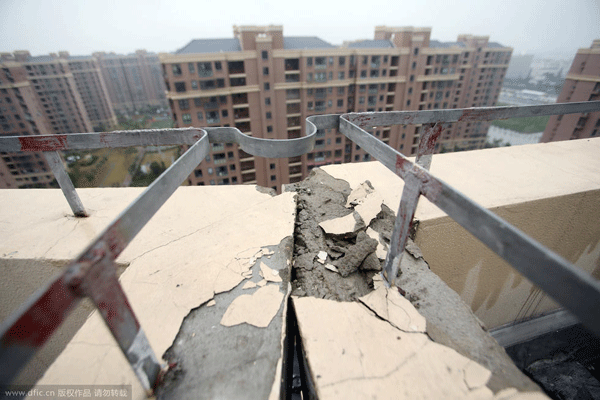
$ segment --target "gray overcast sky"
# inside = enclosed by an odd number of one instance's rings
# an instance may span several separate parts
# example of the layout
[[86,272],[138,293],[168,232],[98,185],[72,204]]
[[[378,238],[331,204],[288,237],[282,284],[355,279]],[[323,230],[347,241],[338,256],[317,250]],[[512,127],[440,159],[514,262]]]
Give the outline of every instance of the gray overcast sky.
[[233,0],[217,1],[151,0],[0,0],[0,51],[29,50],[34,56],[65,49],[74,55],[90,54],[94,51],[114,51],[118,53],[128,53],[141,48],[158,52],[172,52],[196,38],[231,38],[233,25],[249,25],[280,24],[284,26],[284,35],[305,36],[318,36],[333,44],[341,44],[343,40],[372,38],[375,25],[432,27],[432,38],[444,41],[453,41],[461,33],[489,35],[492,40],[514,48],[516,53],[560,53],[571,56],[579,47],[589,47],[593,38],[600,38],[600,0],[512,0],[508,1],[466,0],[457,5],[452,0],[371,0],[351,2],[332,2],[321,0],[288,1],[282,0]]

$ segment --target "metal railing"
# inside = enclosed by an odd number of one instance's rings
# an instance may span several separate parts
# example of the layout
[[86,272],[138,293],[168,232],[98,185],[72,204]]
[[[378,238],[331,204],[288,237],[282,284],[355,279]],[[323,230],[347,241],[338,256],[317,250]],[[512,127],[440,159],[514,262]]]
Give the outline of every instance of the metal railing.
[[[135,200],[57,277],[31,297],[22,307],[0,325],[0,383],[10,383],[26,363],[48,339],[83,297],[90,297],[96,306],[148,394],[152,392],[160,378],[161,366],[131,308],[116,275],[115,260],[136,235],[180,185],[209,153],[211,143],[237,143],[245,153],[266,158],[296,157],[312,151],[318,131],[335,128],[404,180],[404,186],[383,274],[388,285],[394,285],[418,201],[423,195],[572,313],[586,326],[600,337],[600,284],[590,276],[428,172],[435,145],[443,130],[443,123],[470,121],[486,121],[509,118],[600,111],[600,101],[523,107],[498,107],[444,110],[358,113],[307,117],[307,135],[298,139],[275,140],[250,137],[231,127],[148,130],[0,138],[0,152],[44,152],[49,163],[75,215],[84,217],[86,212],[64,168],[59,150],[73,150],[141,146],[188,145],[189,149]],[[362,129],[401,124],[424,124],[428,127],[422,134],[415,163]]]

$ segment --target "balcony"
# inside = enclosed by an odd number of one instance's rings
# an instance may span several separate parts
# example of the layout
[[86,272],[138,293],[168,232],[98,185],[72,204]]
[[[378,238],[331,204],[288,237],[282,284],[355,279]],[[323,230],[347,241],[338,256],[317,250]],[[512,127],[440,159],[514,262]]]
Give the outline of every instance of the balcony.
[[232,94],[232,102],[234,106],[245,105],[249,104],[248,103],[248,100],[247,93],[239,93],[237,94]]
[[289,114],[296,114],[301,112],[301,108],[299,103],[294,103],[296,104],[287,104],[286,107],[286,113]]
[[[239,383],[249,379],[263,392],[279,398],[278,376],[285,380],[287,344],[296,340],[304,346],[303,361],[310,362],[310,382],[323,398],[355,398],[356,386],[372,397],[397,392],[398,382],[407,382],[412,397],[438,398],[452,390],[458,398],[493,393],[486,385],[492,373],[498,378],[496,390],[540,391],[538,387],[516,369],[500,346],[480,326],[481,319],[494,334],[505,323],[557,311],[557,304],[463,229],[456,221],[432,204],[449,197],[447,183],[457,190],[449,213],[466,206],[459,192],[508,221],[500,226],[506,232],[512,224],[565,257],[577,267],[597,277],[599,253],[600,185],[598,181],[600,139],[554,143],[435,155],[430,172],[438,178],[427,180],[423,195],[416,210],[415,242],[402,249],[398,284],[406,295],[385,286],[379,273],[370,282],[335,287],[342,299],[324,299],[311,293],[341,280],[348,264],[330,248],[322,265],[315,250],[307,257],[292,258],[290,237],[296,247],[305,246],[315,228],[324,236],[336,238],[336,248],[354,246],[354,240],[370,240],[361,232],[345,242],[344,235],[355,232],[355,213],[373,231],[382,204],[397,210],[405,183],[396,175],[411,170],[427,177],[429,172],[416,167],[405,168],[410,160],[397,156],[388,169],[378,162],[335,165],[314,169],[309,181],[300,183],[295,192],[272,196],[248,186],[214,187],[179,187],[118,258],[116,287],[123,287],[154,353],[160,356],[168,349],[186,373],[162,388],[161,397],[203,391],[211,397],[241,386],[233,397],[241,397],[248,389]],[[128,204],[142,194],[141,189],[129,188],[79,189],[84,204],[93,212],[88,218],[74,218],[59,190],[40,191],[2,190],[0,260],[6,285],[2,294],[3,319],[57,271],[57,265],[68,264],[92,237],[107,238],[98,253],[122,247],[122,238],[101,235],[108,221],[115,220]],[[45,347],[55,352],[34,364],[50,366],[37,385],[91,384],[97,382],[131,385],[135,400],[147,396],[100,315],[103,310],[93,312],[84,302]],[[323,287],[294,281],[305,293],[289,298],[295,314],[284,313],[292,265],[323,276]],[[368,254],[377,266],[386,255],[389,233],[368,232],[374,236],[373,251]],[[259,177],[249,154],[239,150],[242,183],[251,183]],[[346,210],[346,216],[322,214],[323,198],[338,210]],[[384,373],[373,383],[371,370],[363,371],[362,365],[378,366]],[[479,222],[492,214],[477,208],[477,227],[496,228]],[[290,338],[283,325],[289,317],[299,328]],[[510,244],[511,255],[522,250],[508,234],[501,245]],[[113,264],[89,264],[93,271],[106,272]],[[303,215],[318,215],[318,220],[295,218],[301,203]],[[326,162],[331,153],[316,153],[314,162]],[[349,192],[359,200],[354,208],[346,205]],[[534,292],[538,297],[537,307],[527,307]],[[461,224],[468,226],[473,214],[466,212]],[[241,366],[234,376],[229,374],[232,363]],[[246,350],[242,352],[228,343],[243,343]],[[349,229],[339,219],[352,217]],[[375,192],[364,191],[367,179]],[[395,217],[384,216],[391,227]],[[46,141],[45,150],[58,141]],[[333,388],[327,382],[345,382]],[[267,366],[254,361],[268,359]],[[202,363],[203,368],[186,368]],[[216,168],[215,176],[226,171]]]
[[299,69],[299,59],[295,58],[297,59],[285,59],[284,63],[285,67],[285,71],[298,71]]
[[300,117],[288,117],[287,120],[287,127],[299,127],[300,125]]
[[298,74],[286,74],[285,77],[285,82],[289,83],[293,83],[301,81],[300,80],[300,75]]
[[242,61],[231,61],[229,62],[228,63],[228,70],[230,75],[237,74],[244,74],[245,72],[244,62]]
[[249,111],[249,109],[247,108],[240,108],[242,109],[238,109],[234,110],[234,119],[238,120],[239,119],[245,119],[250,118]]
[[286,92],[286,100],[289,100],[300,99],[300,93],[299,89],[287,89]]

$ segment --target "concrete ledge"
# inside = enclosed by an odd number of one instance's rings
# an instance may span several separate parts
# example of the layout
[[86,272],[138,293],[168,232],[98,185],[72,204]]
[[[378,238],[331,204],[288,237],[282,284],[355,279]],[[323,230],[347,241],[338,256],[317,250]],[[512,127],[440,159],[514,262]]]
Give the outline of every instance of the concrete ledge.
[[[237,287],[241,288],[248,279],[257,279],[261,265],[255,259],[275,257],[268,270],[271,282],[264,281],[264,286],[249,293],[258,292],[262,289],[270,294],[266,301],[270,306],[258,307],[219,328],[223,339],[243,330],[239,325],[255,324],[257,331],[270,332],[263,337],[264,347],[260,379],[251,367],[252,361],[240,366],[238,373],[251,380],[264,394],[278,397],[281,389],[282,340],[284,329],[284,307],[289,278],[289,251],[274,257],[267,253],[293,234],[296,207],[293,194],[287,193],[273,197],[249,186],[179,188],[131,243],[118,259],[126,268],[119,280],[155,352],[159,358],[172,346],[184,319],[192,309],[206,305],[214,298],[221,304],[215,310],[227,314],[234,297],[220,299],[220,293],[226,293]],[[83,203],[91,210],[91,218],[73,219],[60,190],[0,190],[0,197],[5,205],[0,212],[2,237],[8,238],[0,246],[3,264],[18,277],[38,275],[43,260],[61,260],[63,265],[74,257],[128,204],[140,193],[140,189],[89,189],[80,191]],[[86,384],[103,383],[132,385],[134,399],[146,398],[134,374],[105,325],[96,312],[92,313],[37,384]],[[26,293],[38,283],[14,278],[16,292]],[[238,392],[234,397],[251,399],[253,394],[238,386],[227,388]],[[188,388],[188,392],[197,399],[205,380],[195,382],[199,387]],[[204,331],[212,327],[204,325],[195,331],[198,340],[210,336]],[[236,344],[248,348],[251,354],[258,350],[250,342]],[[219,347],[213,346],[208,351],[219,357]],[[233,364],[237,361],[232,356],[222,362]],[[228,386],[228,381],[223,379],[221,388]],[[31,381],[22,383],[34,384],[36,378],[30,377]],[[184,373],[188,365],[180,363]],[[216,320],[223,322],[224,314]]]
[[[600,202],[600,139],[578,140],[434,155],[431,170],[433,174],[456,188],[481,205],[491,210],[538,241],[595,276],[600,277],[600,211],[597,206]],[[461,296],[489,329],[549,312],[557,308],[556,304],[435,206],[422,197],[415,216],[419,223],[416,240],[432,270]],[[322,168],[336,178],[347,180],[353,187],[367,179],[380,191],[386,204],[393,210],[397,210],[404,182],[377,162],[367,163],[326,166]]]

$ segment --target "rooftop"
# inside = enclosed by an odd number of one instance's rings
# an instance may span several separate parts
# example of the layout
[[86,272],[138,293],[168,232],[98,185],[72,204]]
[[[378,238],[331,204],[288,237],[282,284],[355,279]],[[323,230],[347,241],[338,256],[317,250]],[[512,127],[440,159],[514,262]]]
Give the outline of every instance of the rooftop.
[[349,43],[348,46],[350,48],[390,48],[394,47],[392,42],[388,40],[360,40],[362,41],[357,41]]
[[234,39],[195,39],[182,48],[176,51],[175,54],[211,53],[241,51],[241,47],[238,39],[232,38]]
[[335,48],[335,46],[317,37],[301,36],[284,37],[284,49],[312,49],[331,48]]
[[[77,309],[78,319],[63,326],[21,378],[29,385],[50,365],[38,384],[90,384],[97,381],[131,384],[135,400],[154,387],[161,358],[170,366],[157,390],[160,398],[180,398],[191,390],[206,396],[278,398],[289,388],[293,343],[297,341],[305,389],[326,400],[347,392],[355,397],[397,396],[400,381],[404,396],[434,398],[450,393],[455,397],[521,396],[518,392],[539,391],[538,387],[517,370],[487,331],[559,309],[557,304],[532,284],[537,284],[598,333],[597,307],[600,248],[599,211],[595,206],[600,199],[598,148],[600,139],[593,139],[437,155],[429,173],[435,136],[434,128],[423,133],[416,160],[410,160],[368,134],[361,128],[393,123],[492,119],[532,114],[573,113],[598,109],[598,102],[529,107],[309,116],[307,137],[264,146],[265,141],[243,135],[234,128],[180,129],[167,137],[156,132],[124,132],[32,138],[4,138],[0,143],[5,152],[166,144],[169,140],[192,146],[148,189],[80,189],[81,200],[67,187],[60,162],[53,166],[73,211],[89,216],[75,219],[57,190],[2,190],[3,220],[0,264],[4,270],[2,319],[11,313],[58,269],[61,274],[2,326],[1,363],[20,363],[13,355],[41,345],[61,320],[45,317],[88,296],[99,308],[90,315],[89,302]],[[252,186],[177,187],[205,156],[211,142],[234,141],[256,157],[291,157],[311,149],[317,130],[338,125],[342,133],[378,158],[380,162],[326,166],[315,170],[306,181],[286,186],[280,196]],[[1,368],[0,383],[15,373],[12,368]],[[414,244],[408,237],[411,225],[415,228]],[[77,250],[94,240],[77,258]],[[50,300],[59,293],[60,303]]]

